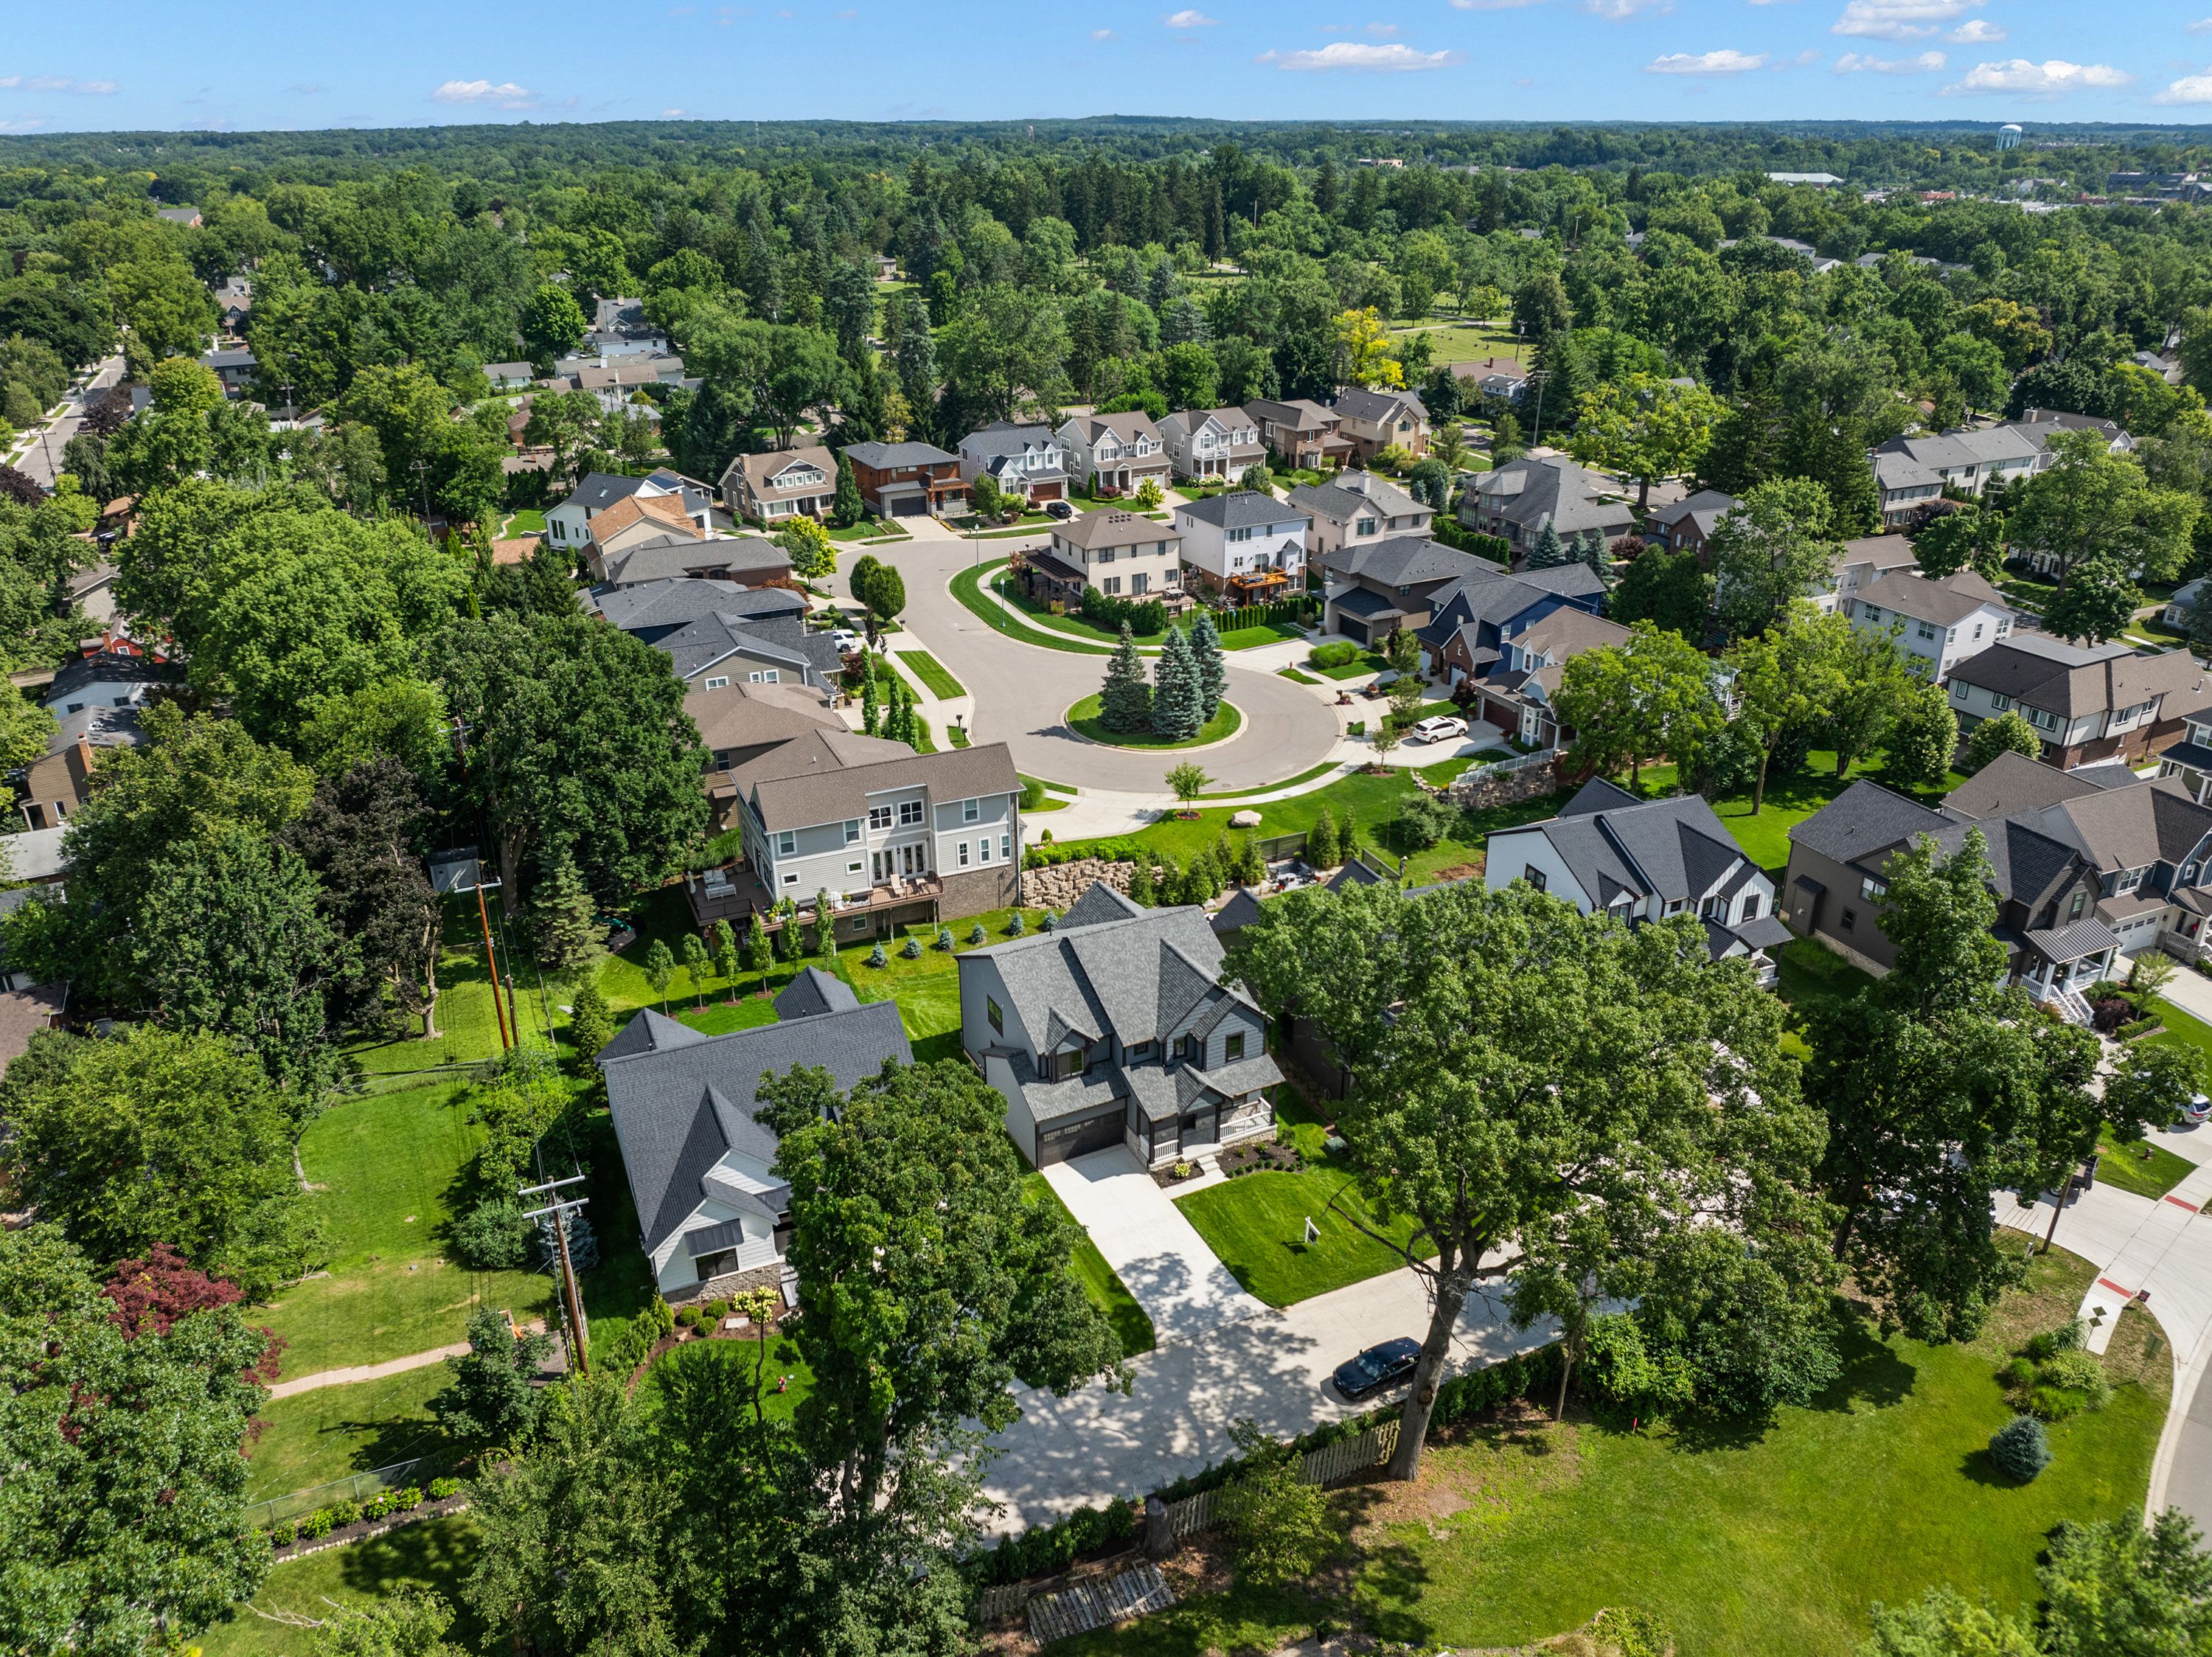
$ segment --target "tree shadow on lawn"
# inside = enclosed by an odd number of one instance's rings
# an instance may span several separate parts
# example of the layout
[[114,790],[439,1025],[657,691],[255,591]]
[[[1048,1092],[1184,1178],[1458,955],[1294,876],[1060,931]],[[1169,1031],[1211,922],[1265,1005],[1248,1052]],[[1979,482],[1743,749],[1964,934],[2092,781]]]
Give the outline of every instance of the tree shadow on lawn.
[[[1837,1302],[1837,1346],[1842,1370],[1835,1380],[1806,1406],[1818,1411],[1848,1413],[1899,1406],[1909,1398],[1917,1381],[1917,1369],[1884,1341],[1848,1301]],[[1673,1423],[1675,1445],[1685,1452],[1703,1453],[1747,1448],[1761,1441],[1773,1423],[1774,1412],[1771,1410],[1736,1416],[1702,1410],[1679,1417]],[[1617,1431],[1624,1423],[1601,1418],[1600,1426]]]
[[364,1472],[418,1459],[426,1463],[408,1481],[419,1485],[463,1459],[464,1448],[432,1421],[408,1417],[335,1421],[319,1429],[319,1435],[342,1435],[355,1441],[348,1459],[354,1471]]
[[381,1597],[403,1588],[426,1588],[442,1593],[457,1612],[451,1636],[466,1650],[477,1649],[483,1626],[459,1591],[477,1562],[478,1549],[475,1527],[465,1520],[458,1518],[398,1526],[383,1534],[340,1549],[339,1581],[343,1587],[364,1595]]

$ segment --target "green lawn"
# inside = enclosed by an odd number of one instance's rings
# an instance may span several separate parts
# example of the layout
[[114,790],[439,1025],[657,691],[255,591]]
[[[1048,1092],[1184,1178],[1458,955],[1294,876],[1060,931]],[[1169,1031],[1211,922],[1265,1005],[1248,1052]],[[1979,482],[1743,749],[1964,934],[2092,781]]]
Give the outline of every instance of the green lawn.
[[891,521],[863,521],[849,527],[829,529],[828,533],[834,542],[850,543],[875,540],[903,540],[911,539],[911,534]]
[[[698,1339],[672,1348],[652,1366],[636,1395],[647,1410],[656,1410],[664,1404],[669,1389],[680,1384],[686,1372],[708,1364],[730,1363],[740,1366],[740,1375],[750,1375],[758,1363],[763,1383],[763,1413],[772,1419],[788,1420],[812,1386],[812,1374],[791,1339],[777,1332],[764,1342],[752,1338]],[[775,1390],[779,1380],[788,1375],[788,1384],[781,1392]]]
[[1321,682],[1316,679],[1295,668],[1286,667],[1277,670],[1279,675],[1301,685],[1311,685]]
[[[1816,751],[1808,755],[1805,770],[1788,776],[1770,776],[1760,813],[1753,814],[1750,792],[1714,799],[1713,808],[1747,855],[1779,882],[1790,854],[1789,832],[1858,780],[1872,780],[1935,807],[1942,795],[1967,780],[1964,774],[1952,771],[1937,789],[1923,793],[1899,788],[1882,775],[1879,752],[1855,763],[1845,777],[1834,776],[1835,756],[1832,752]],[[1672,794],[1676,786],[1674,768],[1669,764],[1644,767],[1641,784],[1647,798]],[[1626,783],[1626,773],[1615,780]]]
[[2165,1148],[2146,1143],[2126,1145],[2117,1140],[2109,1124],[2100,1125],[2097,1150],[2097,1170],[2099,1179],[2129,1191],[2154,1199],[2162,1197],[2195,1169],[2196,1164]]
[[1050,1203],[1069,1221],[1081,1239],[1073,1253],[1073,1264],[1089,1299],[1107,1318],[1121,1337],[1126,1357],[1153,1349],[1157,1337],[1151,1320],[1097,1247],[1082,1230],[1042,1174],[1033,1171],[1024,1177],[1024,1195],[1026,1202]]
[[1498,355],[1511,356],[1516,342],[1510,326],[1462,322],[1443,325],[1418,325],[1393,330],[1400,344],[1417,332],[1427,334],[1432,362],[1439,364],[1480,359]]
[[1259,789],[1248,788],[1243,789],[1200,794],[1199,800],[1216,799],[1231,800],[1241,798],[1250,794],[1266,792],[1294,786],[1342,769],[1343,761],[1325,760],[1292,777]]
[[1812,1408],[1784,1408],[1763,1429],[1723,1422],[1631,1432],[1578,1418],[1555,1426],[1533,1413],[1509,1424],[1478,1423],[1433,1441],[1419,1487],[1357,1486],[1333,1499],[1355,1532],[1349,1603],[1246,1591],[1193,1597],[1167,1613],[1058,1646],[1073,1657],[1113,1652],[1161,1657],[1281,1648],[1326,1617],[1358,1615],[1370,1634],[1415,1649],[1516,1648],[1583,1625],[1601,1606],[1638,1606],[1667,1622],[1683,1657],[1848,1657],[1865,1637],[1871,1603],[1902,1604],[1942,1583],[2018,1611],[2036,1603],[2035,1564],[2056,1523],[2139,1515],[2170,1385],[2170,1360],[2142,1311],[2126,1311],[2106,1366],[2118,1384],[2111,1406],[2050,1429],[2054,1463],[2034,1483],[2017,1487],[1993,1474],[1984,1446],[2010,1413],[1993,1371],[2027,1334],[2070,1317],[2094,1269],[2061,1253],[2035,1262],[2030,1291],[2008,1296],[1981,1339],[1934,1348],[1852,1325],[1844,1377]]
[[[1109,645],[1118,645],[1119,628],[1103,628],[1076,614],[1059,614],[1027,595],[1008,575],[992,577],[992,589],[1039,626],[1076,637]],[[1133,642],[1143,649],[1156,649],[1164,643],[1165,632],[1133,633]]]
[[[985,929],[984,945],[1006,941],[1012,910],[1001,910],[947,923],[956,947],[951,953],[934,948],[934,929],[925,926],[910,929],[925,945],[918,959],[906,959],[896,940],[885,945],[886,964],[880,968],[868,966],[868,947],[842,951],[831,969],[852,985],[862,1001],[896,1000],[917,1061],[957,1058],[961,1021],[956,956],[978,946],[969,942],[972,930],[980,923]],[[1048,911],[1040,907],[1022,910],[1026,933],[1035,933]]]
[[896,652],[900,660],[906,664],[913,677],[919,679],[931,695],[940,699],[956,698],[966,695],[965,688],[926,650],[914,649]]
[[255,1316],[289,1342],[282,1372],[291,1378],[337,1367],[380,1362],[461,1340],[469,1311],[480,1303],[527,1317],[544,1313],[549,1281],[532,1273],[474,1273],[444,1258],[444,1232],[481,1134],[470,1122],[465,1088],[446,1083],[349,1100],[330,1108],[310,1125],[301,1141],[300,1159],[316,1191],[315,1209],[331,1242],[327,1274],[289,1288]]
[[426,1403],[450,1382],[451,1373],[443,1362],[380,1380],[319,1389],[270,1401],[257,1413],[264,1430],[250,1447],[249,1502],[258,1502],[422,1456],[432,1459],[410,1480],[420,1485],[450,1471],[464,1447],[453,1443],[431,1417]]
[[1223,648],[1231,650],[1241,650],[1306,637],[1305,630],[1291,623],[1278,622],[1231,630],[1220,635]]
[[959,571],[948,584],[953,597],[974,615],[1004,635],[1037,647],[1077,654],[1110,655],[1110,650],[1103,644],[1079,643],[1076,639],[1031,626],[993,601],[980,591],[981,580],[1005,566],[1004,559]]
[[525,509],[511,514],[500,532],[502,538],[510,539],[545,533],[546,522],[544,511],[537,509]]
[[[1283,1112],[1285,1126],[1308,1159],[1308,1166],[1297,1173],[1267,1171],[1249,1173],[1176,1200],[1178,1207],[1243,1288],[1270,1306],[1282,1307],[1397,1269],[1406,1263],[1398,1252],[1354,1228],[1346,1213],[1402,1244],[1410,1235],[1414,1223],[1409,1216],[1387,1225],[1375,1215],[1351,1187],[1352,1170],[1348,1161],[1323,1150],[1324,1128],[1316,1121],[1290,1121],[1303,1108],[1286,1101]],[[1305,1220],[1311,1217],[1320,1234],[1318,1242],[1305,1243]]]
[[1095,693],[1082,699],[1067,710],[1065,722],[1079,734],[1095,743],[1124,748],[1171,750],[1194,747],[1220,741],[1235,733],[1242,725],[1242,715],[1231,703],[1222,701],[1215,716],[1194,737],[1171,740],[1149,730],[1127,733],[1110,731],[1100,716],[1101,695]]
[[1331,680],[1344,680],[1386,671],[1389,663],[1379,654],[1370,650],[1354,661],[1334,667],[1322,667],[1310,661],[1304,665],[1310,671]]
[[[2193,1046],[2204,1057],[2208,1077],[2212,1079],[2212,1027],[2161,996],[2154,1001],[2154,1013],[2163,1027],[2159,1033],[2143,1039],[2160,1044]],[[2187,972],[2195,969],[2185,966],[2181,970]]]
[[[375,1538],[276,1565],[249,1605],[321,1621],[332,1614],[331,1603],[356,1609],[405,1588],[440,1592],[459,1613],[447,1636],[465,1650],[476,1650],[483,1631],[460,1605],[459,1588],[475,1563],[477,1536],[471,1519],[464,1514],[401,1526]],[[242,1605],[196,1641],[207,1657],[309,1657],[315,1647],[315,1630],[268,1620]]]

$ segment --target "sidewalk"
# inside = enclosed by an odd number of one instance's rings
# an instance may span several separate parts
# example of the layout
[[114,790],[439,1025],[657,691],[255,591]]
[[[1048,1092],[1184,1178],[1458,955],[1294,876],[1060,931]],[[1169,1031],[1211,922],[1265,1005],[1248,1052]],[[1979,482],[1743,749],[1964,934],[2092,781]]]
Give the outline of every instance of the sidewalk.
[[[281,1398],[327,1387],[379,1380],[438,1364],[449,1358],[465,1355],[471,1349],[465,1341],[375,1364],[334,1368],[279,1381],[268,1388],[270,1398]],[[526,1333],[543,1333],[545,1327],[543,1319],[534,1319],[521,1326]]]

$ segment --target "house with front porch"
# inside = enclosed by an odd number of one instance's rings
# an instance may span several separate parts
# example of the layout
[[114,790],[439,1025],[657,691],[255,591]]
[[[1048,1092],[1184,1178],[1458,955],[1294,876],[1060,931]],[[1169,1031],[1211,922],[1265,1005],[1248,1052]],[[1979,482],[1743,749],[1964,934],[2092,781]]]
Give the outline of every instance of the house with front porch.
[[1176,411],[1157,423],[1166,448],[1173,476],[1178,478],[1237,478],[1254,465],[1266,460],[1266,446],[1251,416],[1241,407],[1227,407],[1207,410]]
[[1048,427],[998,421],[962,438],[958,454],[960,478],[972,488],[976,477],[988,475],[1002,493],[1034,505],[1066,498],[1067,478],[1064,453],[1053,430]]
[[1417,631],[1430,625],[1437,598],[1456,582],[1502,574],[1495,566],[1420,535],[1401,535],[1340,548],[1316,558],[1325,578],[1323,631],[1338,633],[1357,643],[1378,647],[1392,632],[1403,629]]
[[1066,522],[1054,524],[1047,547],[1024,554],[1018,560],[1019,577],[1030,596],[1042,602],[1079,605],[1085,588],[1093,586],[1109,596],[1157,599],[1174,608],[1187,603],[1181,567],[1182,531],[1143,514],[1109,507],[1093,509]]
[[957,958],[963,1050],[1006,1100],[1006,1130],[1033,1166],[1043,1167],[1087,1153],[1124,1147],[1146,1167],[1166,1167],[1273,1132],[1273,1090],[1284,1078],[1267,1048],[1267,1020],[1242,986],[1220,983],[1224,951],[1200,906],[1143,908],[1103,881],[1092,885],[1049,932],[967,952]]
[[820,521],[827,516],[834,503],[837,476],[837,460],[825,446],[813,445],[790,450],[735,456],[723,472],[720,485],[723,503],[735,517],[768,527],[802,515]]
[[[1510,576],[1468,586],[1439,608],[1437,618],[1420,636],[1438,674],[1456,692],[1465,685],[1472,699],[1462,701],[1470,719],[1484,722],[1537,749],[1563,746],[1573,741],[1574,730],[1559,721],[1554,703],[1566,661],[1592,649],[1624,647],[1632,637],[1628,629],[1595,613],[1595,596],[1546,591]],[[1587,565],[1561,567],[1562,570],[1587,570]]]
[[1790,941],[1790,929],[1776,918],[1772,880],[1745,853],[1700,795],[1645,801],[1601,777],[1579,789],[1555,819],[1492,832],[1487,843],[1485,882],[1494,892],[1519,881],[1569,902],[1584,915],[1599,913],[1629,927],[1681,916],[1698,919],[1711,959],[1747,959],[1762,984],[1772,984],[1778,972],[1767,952]]
[[2181,741],[2189,718],[2212,706],[2212,682],[2189,649],[2142,653],[2118,641],[2092,646],[2074,645],[2041,633],[2015,631],[2002,642],[1956,664],[1948,678],[1949,698],[1963,737],[1982,721],[2015,709],[2042,738],[2044,759],[2064,770],[2117,758],[2135,765],[2158,758]]
[[1171,520],[1182,537],[1181,560],[1186,588],[1226,595],[1233,604],[1255,604],[1304,591],[1311,515],[1303,508],[1257,491],[1233,490],[1175,507]]
[[1132,494],[1147,480],[1158,484],[1164,491],[1170,480],[1170,463],[1163,436],[1149,415],[1139,410],[1074,417],[1063,423],[1055,435],[1062,450],[1064,472],[1093,497],[1105,493]]
[[1462,527],[1508,541],[1516,563],[1523,561],[1547,525],[1555,530],[1571,553],[1583,548],[1593,537],[1605,546],[1633,531],[1638,520],[1632,506],[1624,498],[1601,490],[1590,473],[1569,457],[1553,454],[1526,456],[1477,475],[1462,493],[1457,515]]
[[1342,417],[1313,401],[1303,399],[1283,400],[1258,399],[1243,405],[1257,429],[1263,444],[1287,466],[1324,471],[1346,465],[1352,456],[1353,444],[1341,431]]

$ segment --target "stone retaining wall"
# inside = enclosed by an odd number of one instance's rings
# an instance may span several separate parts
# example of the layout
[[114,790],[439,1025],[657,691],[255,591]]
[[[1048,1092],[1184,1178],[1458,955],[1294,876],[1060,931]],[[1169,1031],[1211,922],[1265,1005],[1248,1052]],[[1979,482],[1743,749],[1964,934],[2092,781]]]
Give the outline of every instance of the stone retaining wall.
[[1045,907],[1063,911],[1092,885],[1102,879],[1118,891],[1127,892],[1134,865],[1131,862],[1086,858],[1048,868],[1024,870],[1022,903],[1028,907]]
[[1556,791],[1560,785],[1559,757],[1555,754],[1545,762],[1493,774],[1472,770],[1449,783],[1445,794],[1450,803],[1462,810],[1478,811],[1541,797]]

